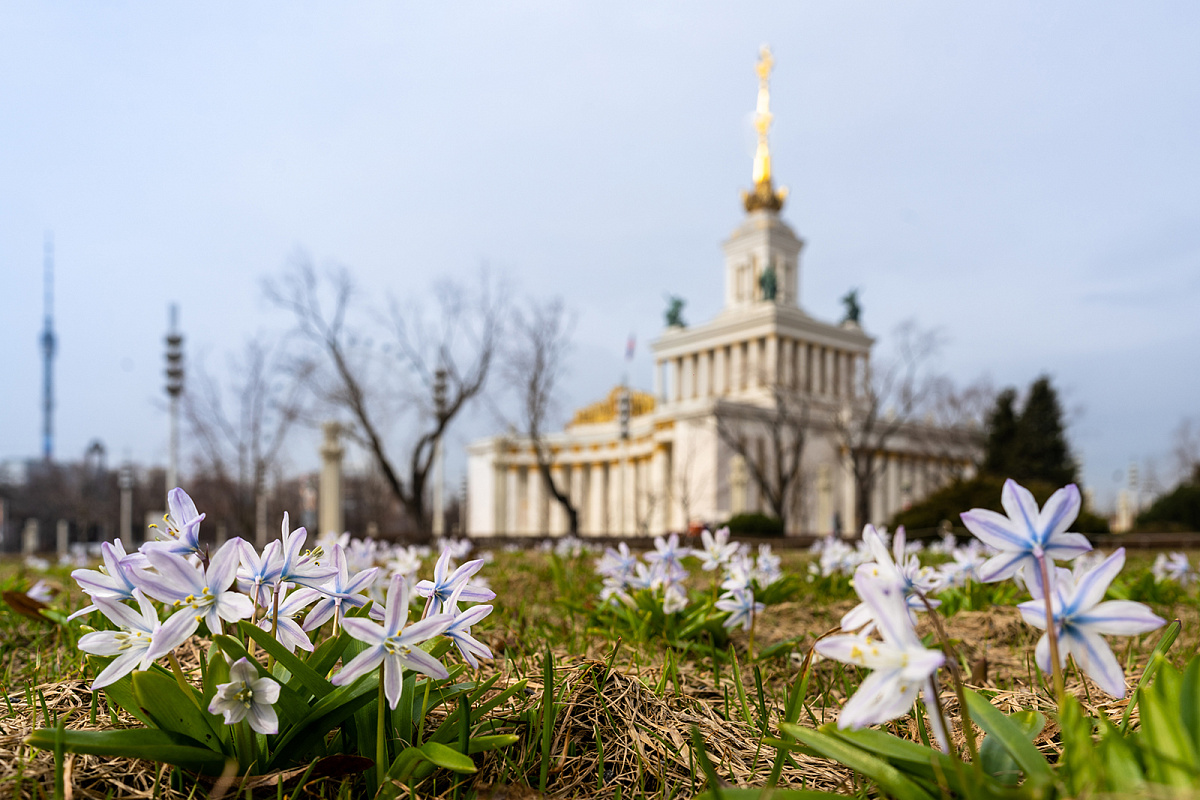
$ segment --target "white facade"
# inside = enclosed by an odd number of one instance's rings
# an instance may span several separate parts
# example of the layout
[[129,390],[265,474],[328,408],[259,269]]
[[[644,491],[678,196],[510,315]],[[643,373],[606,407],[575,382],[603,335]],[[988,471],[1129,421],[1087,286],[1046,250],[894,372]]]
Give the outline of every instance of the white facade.
[[[652,393],[633,392],[627,438],[621,435],[618,407],[624,388],[614,389],[608,398],[578,412],[565,431],[547,437],[555,483],[566,490],[577,511],[580,535],[647,535],[682,530],[697,524],[718,524],[737,512],[770,510],[750,473],[753,467],[771,468],[773,443],[790,435],[772,436],[764,424],[783,397],[806,408],[805,440],[799,480],[786,505],[787,533],[824,534],[847,527],[855,517],[855,487],[845,451],[834,432],[834,422],[863,404],[863,386],[874,340],[855,322],[832,324],[810,317],[800,305],[800,256],[804,245],[780,215],[786,193],[772,187],[766,136],[770,121],[766,82],[772,60],[766,52],[760,66],[759,147],[755,157],[755,190],[742,195],[747,215],[724,244],[724,308],[712,321],[694,327],[668,327],[652,345],[655,361]],[[541,536],[567,533],[567,516],[541,480],[529,441],[499,435],[469,444],[467,533],[472,536]],[[969,452],[922,447],[924,425],[908,425],[875,454],[882,468],[872,490],[870,522],[882,523],[907,505],[921,499],[967,465]],[[719,419],[727,431],[745,439],[744,455],[736,453],[718,432]]]
[[[743,461],[716,432],[718,415],[762,438],[762,425],[751,421],[773,410],[777,389],[808,400],[810,411],[799,486],[790,502],[788,533],[826,534],[854,519],[854,483],[832,429],[834,416],[859,396],[873,341],[856,323],[830,324],[811,317],[799,307],[799,255],[803,244],[775,211],[753,210],[725,244],[725,309],[705,325],[669,328],[651,345],[655,356],[655,383],[652,395],[634,392],[628,439],[620,437],[617,388],[607,399],[580,412],[565,431],[547,437],[557,484],[568,488],[582,535],[645,535],[685,529],[691,524],[720,522],[739,511],[769,511]],[[468,449],[468,533],[472,536],[556,535],[567,532],[567,515],[544,487],[530,445],[518,437],[498,436],[472,443]],[[878,524],[943,483],[957,463],[923,451],[911,436],[897,435],[879,456],[884,466],[873,491],[871,521]],[[773,300],[764,299],[760,279],[768,264],[776,267],[778,290]]]

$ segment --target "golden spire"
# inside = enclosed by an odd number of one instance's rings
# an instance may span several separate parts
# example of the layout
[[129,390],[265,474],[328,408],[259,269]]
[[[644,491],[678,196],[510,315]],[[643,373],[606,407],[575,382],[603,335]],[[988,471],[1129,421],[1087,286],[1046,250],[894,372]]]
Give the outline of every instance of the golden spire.
[[782,207],[788,191],[784,188],[776,191],[772,185],[768,132],[773,118],[770,109],[769,75],[775,63],[768,46],[763,45],[760,51],[760,58],[756,66],[759,83],[754,124],[758,134],[758,138],[753,168],[754,191],[742,193],[743,203],[748,212],[764,209],[778,212]]

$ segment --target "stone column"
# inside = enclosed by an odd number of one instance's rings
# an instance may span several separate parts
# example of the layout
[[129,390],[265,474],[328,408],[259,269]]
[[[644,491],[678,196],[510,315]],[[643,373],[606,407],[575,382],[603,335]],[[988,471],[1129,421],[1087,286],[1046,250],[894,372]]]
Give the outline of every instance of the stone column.
[[493,526],[495,534],[502,535],[508,531],[506,526],[507,516],[507,469],[503,463],[498,461],[493,463],[494,469],[494,481]]
[[344,532],[342,459],[344,454],[344,448],[340,442],[341,426],[335,421],[327,421],[322,426],[324,437],[320,450],[322,464],[319,483],[318,506],[319,534],[331,533],[338,536]]
[[747,495],[748,475],[744,457],[737,453],[730,460],[731,513],[735,515],[745,512],[747,505]]
[[57,521],[56,530],[56,550],[57,556],[61,559],[69,556],[70,540],[70,526],[67,520],[61,519]]
[[526,489],[527,503],[527,526],[528,532],[536,536],[540,536],[546,533],[546,521],[545,516],[547,492],[545,490],[545,484],[536,461],[528,468]]
[[793,387],[794,375],[794,357],[795,353],[794,340],[786,338],[780,341],[780,367],[779,382],[782,386],[790,388]]
[[766,338],[765,355],[765,367],[762,371],[765,378],[765,387],[773,387],[779,380],[780,376],[779,361],[779,344],[776,335],[770,335]]
[[742,343],[734,343],[731,347],[730,352],[729,379],[728,384],[730,392],[734,394],[739,393],[743,387],[744,367],[742,360]]
[[648,483],[649,492],[657,499],[650,522],[650,534],[664,534],[670,529],[670,512],[672,505],[672,495],[670,481],[670,461],[669,452],[665,444],[660,444],[655,446],[651,459],[651,468]]
[[662,367],[663,365],[661,360],[655,360],[653,378],[653,394],[660,402],[664,397],[662,390]]
[[35,518],[26,519],[22,534],[22,555],[27,556],[34,555],[40,551],[40,532],[39,521]]
[[680,358],[676,357],[670,360],[671,365],[672,377],[670,389],[670,397],[672,401],[677,402],[681,399],[682,364]]
[[724,395],[727,391],[727,366],[724,346],[719,346],[714,350],[713,371],[713,392],[717,395]]
[[519,534],[521,530],[518,524],[519,502],[518,490],[519,468],[515,463],[508,466],[506,478],[505,504],[506,508],[505,531],[511,534]]

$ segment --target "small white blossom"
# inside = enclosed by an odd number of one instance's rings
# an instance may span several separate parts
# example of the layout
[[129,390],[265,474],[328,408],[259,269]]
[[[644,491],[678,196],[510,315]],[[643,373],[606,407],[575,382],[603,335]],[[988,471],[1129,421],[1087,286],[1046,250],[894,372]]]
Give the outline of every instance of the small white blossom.
[[216,692],[208,707],[210,713],[223,715],[226,724],[234,724],[248,717],[251,728],[261,734],[274,734],[278,732],[278,718],[273,706],[280,696],[280,684],[269,677],[259,677],[258,669],[243,657],[230,667],[230,682],[218,685]]

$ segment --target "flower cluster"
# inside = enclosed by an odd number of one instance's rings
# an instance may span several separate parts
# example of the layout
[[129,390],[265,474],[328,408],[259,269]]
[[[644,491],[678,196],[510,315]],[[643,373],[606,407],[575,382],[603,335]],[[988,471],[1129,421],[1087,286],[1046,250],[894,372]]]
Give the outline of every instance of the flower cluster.
[[[445,665],[416,645],[443,634],[470,665],[478,668],[480,658],[492,658],[488,646],[471,636],[471,628],[491,612],[494,593],[474,577],[484,563],[482,559],[455,565],[471,551],[469,542],[446,542],[435,566],[432,580],[416,580],[425,551],[329,534],[307,549],[308,535],[303,527],[292,530],[285,512],[280,537],[259,551],[249,542],[235,537],[209,553],[200,544],[199,529],[204,516],[181,488],[170,491],[165,525],[154,528],[157,538],[128,553],[120,541],[101,545],[102,564],[96,569],[77,569],[71,574],[92,602],[73,616],[101,612],[117,629],[89,632],[79,639],[79,648],[88,653],[112,658],[93,682],[92,689],[110,685],[135,670],[146,670],[161,658],[173,658],[174,651],[195,633],[221,634],[227,625],[246,620],[269,632],[288,652],[314,650],[313,636],[327,624],[369,645],[331,679],[336,685],[350,683],[381,664],[383,685],[393,709],[397,703],[403,668],[441,679],[447,676]],[[229,682],[218,685],[207,709],[231,724],[245,720],[258,733],[276,734],[278,722],[273,706],[280,693],[279,685],[259,664],[244,658],[230,667]],[[408,624],[410,596],[427,597],[421,620]],[[365,616],[347,614],[366,605],[382,627]]]
[[655,538],[655,549],[646,553],[640,561],[623,541],[615,548],[608,548],[596,564],[596,572],[604,578],[600,597],[603,602],[621,602],[632,605],[631,591],[647,590],[660,597],[663,612],[670,615],[688,607],[688,596],[685,583],[690,574],[683,562],[689,558],[700,560],[699,568],[710,573],[720,571],[720,588],[724,591],[715,599],[714,607],[729,614],[723,623],[727,629],[739,624],[745,629],[752,627],[755,616],[763,610],[764,604],[755,600],[755,594],[783,577],[780,558],[772,552],[770,545],[760,545],[756,556],[752,555],[748,545],[729,541],[729,528],[723,528],[714,533],[704,529],[701,534],[701,547],[696,549],[680,545],[678,534]]

